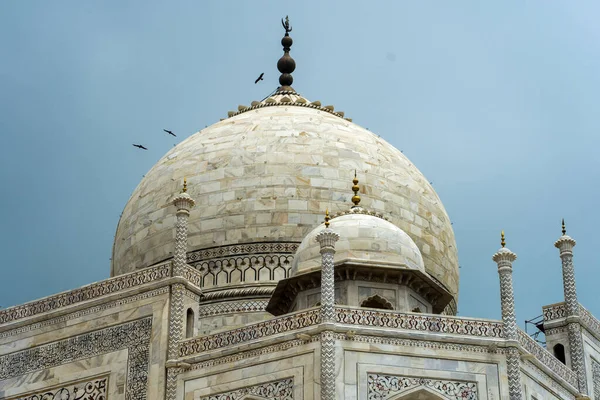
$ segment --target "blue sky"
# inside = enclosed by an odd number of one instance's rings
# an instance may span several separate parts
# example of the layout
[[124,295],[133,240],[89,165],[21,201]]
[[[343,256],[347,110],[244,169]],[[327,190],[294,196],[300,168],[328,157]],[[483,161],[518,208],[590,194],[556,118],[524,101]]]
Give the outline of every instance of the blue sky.
[[[505,229],[508,247],[519,255],[513,270],[518,321],[541,315],[541,305],[562,301],[560,258],[552,243],[560,236],[560,219],[566,218],[569,234],[576,239],[575,264],[580,302],[600,317],[600,302],[596,296],[598,262],[594,254],[600,220],[598,212],[600,161],[599,157],[600,27],[597,22],[600,6],[597,2],[480,2],[470,1],[374,2],[340,1],[322,2],[91,1],[0,1],[0,129],[2,133],[0,180],[4,192],[0,199],[2,268],[0,307],[12,306],[109,277],[112,241],[120,213],[135,186],[156,161],[176,143],[221,118],[239,105],[263,98],[277,86],[276,61],[281,55],[281,18],[289,13],[294,41],[292,52],[297,64],[294,87],[307,98],[336,106],[355,122],[381,135],[407,155],[434,184],[454,224],[461,267],[459,315],[500,319],[498,275],[490,256],[499,248],[499,230]],[[145,144],[150,151],[136,151],[131,143]],[[263,71],[266,81],[254,86],[253,80]],[[178,133],[177,139],[163,134],[163,127]]]

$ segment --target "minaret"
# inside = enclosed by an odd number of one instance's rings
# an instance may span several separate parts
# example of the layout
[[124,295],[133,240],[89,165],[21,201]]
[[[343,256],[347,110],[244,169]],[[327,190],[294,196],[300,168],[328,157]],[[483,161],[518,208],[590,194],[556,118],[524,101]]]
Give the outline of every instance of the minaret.
[[521,378],[520,365],[520,356],[518,348],[517,323],[516,322],[512,276],[512,262],[516,260],[517,255],[505,247],[504,231],[501,232],[501,249],[493,255],[493,261],[497,263],[500,283],[500,290],[502,314],[502,319],[504,326],[504,335],[507,342],[507,353],[506,357],[509,392],[509,400],[522,400]]
[[582,394],[588,394],[587,385],[581,328],[579,320],[579,303],[577,298],[575,278],[573,262],[573,251],[576,241],[567,235],[564,219],[562,221],[562,236],[555,243],[555,247],[559,248],[562,266],[564,297],[571,361],[571,368],[577,375],[579,390]]
[[[333,324],[335,320],[335,309],[334,266],[335,243],[339,238],[338,234],[329,228],[330,222],[329,212],[326,210],[325,223],[325,229],[318,234],[316,238],[320,246],[320,251],[322,256],[321,279],[321,312],[323,324]],[[335,400],[335,342],[333,330],[326,328],[321,334],[321,400]]]
[[[181,276],[182,271],[186,264],[188,221],[190,210],[196,203],[187,192],[187,182],[184,177],[183,190],[173,199],[172,203],[176,208],[176,222],[175,227],[176,231],[173,266],[173,276]],[[179,282],[171,286],[170,314],[169,325],[169,335],[168,360],[175,360],[178,355],[178,346],[184,335],[184,300],[185,286]]]
[[190,213],[190,209],[195,205],[195,201],[190,196],[187,192],[187,180],[184,178],[183,188],[179,194],[174,198],[173,203],[177,209],[176,214],[176,231],[174,255],[174,275],[178,275],[178,270],[186,264],[188,225],[188,220]]
[[282,18],[282,24],[285,30],[285,36],[282,38],[281,43],[285,54],[277,61],[277,68],[281,74],[279,80],[280,86],[277,91],[278,93],[287,92],[295,93],[295,90],[291,86],[293,82],[292,72],[294,71],[296,66],[295,61],[290,55],[290,49],[293,43],[293,41],[289,34],[293,29],[290,25],[288,16],[286,16],[285,21]]
[[334,322],[334,306],[335,302],[334,283],[334,266],[335,242],[339,239],[339,235],[329,228],[330,222],[330,217],[327,209],[325,219],[325,229],[318,234],[316,238],[320,245],[320,252],[322,256],[321,281],[321,298],[322,322],[327,323]]

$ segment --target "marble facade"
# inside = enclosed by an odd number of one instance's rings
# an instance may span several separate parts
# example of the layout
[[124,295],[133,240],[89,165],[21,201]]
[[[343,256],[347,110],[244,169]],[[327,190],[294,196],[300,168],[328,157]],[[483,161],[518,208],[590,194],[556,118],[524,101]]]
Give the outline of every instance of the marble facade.
[[[562,234],[561,246],[567,302],[543,307],[548,350],[516,326],[511,267],[517,256],[503,246],[494,256],[500,274],[503,320],[457,317],[458,258],[452,225],[438,196],[420,171],[397,149],[334,109],[308,100],[291,90],[290,31],[286,18],[282,78],[288,83],[274,95],[229,113],[227,118],[195,134],[171,150],[148,172],[127,203],[115,237],[110,279],[0,311],[0,400],[496,400],[511,399],[600,400],[600,322],[576,301],[572,254],[573,240]],[[348,205],[350,182],[354,182],[353,208]],[[564,348],[564,361],[558,354]]]

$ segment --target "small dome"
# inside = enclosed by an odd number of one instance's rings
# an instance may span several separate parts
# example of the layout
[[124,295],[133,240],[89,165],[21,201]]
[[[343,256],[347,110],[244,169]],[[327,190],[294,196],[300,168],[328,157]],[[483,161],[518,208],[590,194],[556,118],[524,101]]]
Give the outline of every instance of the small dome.
[[[425,272],[424,260],[415,242],[401,229],[395,225],[379,217],[367,213],[351,212],[331,220],[331,228],[341,236],[335,246],[336,251],[334,259],[335,263],[349,262],[393,268],[413,269]],[[313,271],[321,268],[321,257],[319,244],[314,237],[325,228],[323,223],[307,235],[301,243],[296,253],[292,267],[291,276],[299,275]]]

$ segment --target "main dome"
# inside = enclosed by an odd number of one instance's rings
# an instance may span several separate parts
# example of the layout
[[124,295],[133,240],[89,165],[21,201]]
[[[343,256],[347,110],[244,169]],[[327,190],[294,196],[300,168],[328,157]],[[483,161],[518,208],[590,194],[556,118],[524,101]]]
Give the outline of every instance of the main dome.
[[[326,208],[333,212],[347,210],[350,204],[352,180],[356,169],[361,183],[362,205],[370,210],[380,213],[409,235],[419,248],[427,272],[441,283],[456,297],[458,290],[458,265],[455,239],[449,219],[440,199],[421,172],[399,151],[380,137],[344,118],[331,107],[309,102],[299,95],[282,93],[248,107],[240,106],[239,111],[189,137],[166,154],[143,178],[126,205],[118,225],[113,250],[111,276],[120,275],[172,258],[174,231],[174,210],[169,206],[172,196],[177,193],[184,177],[188,180],[188,192],[197,201],[189,220],[189,253],[201,254],[196,259],[239,252],[240,246],[290,246],[295,250],[304,237],[320,223]],[[271,273],[270,280],[276,281],[278,275]],[[215,275],[214,285],[220,285]]]

